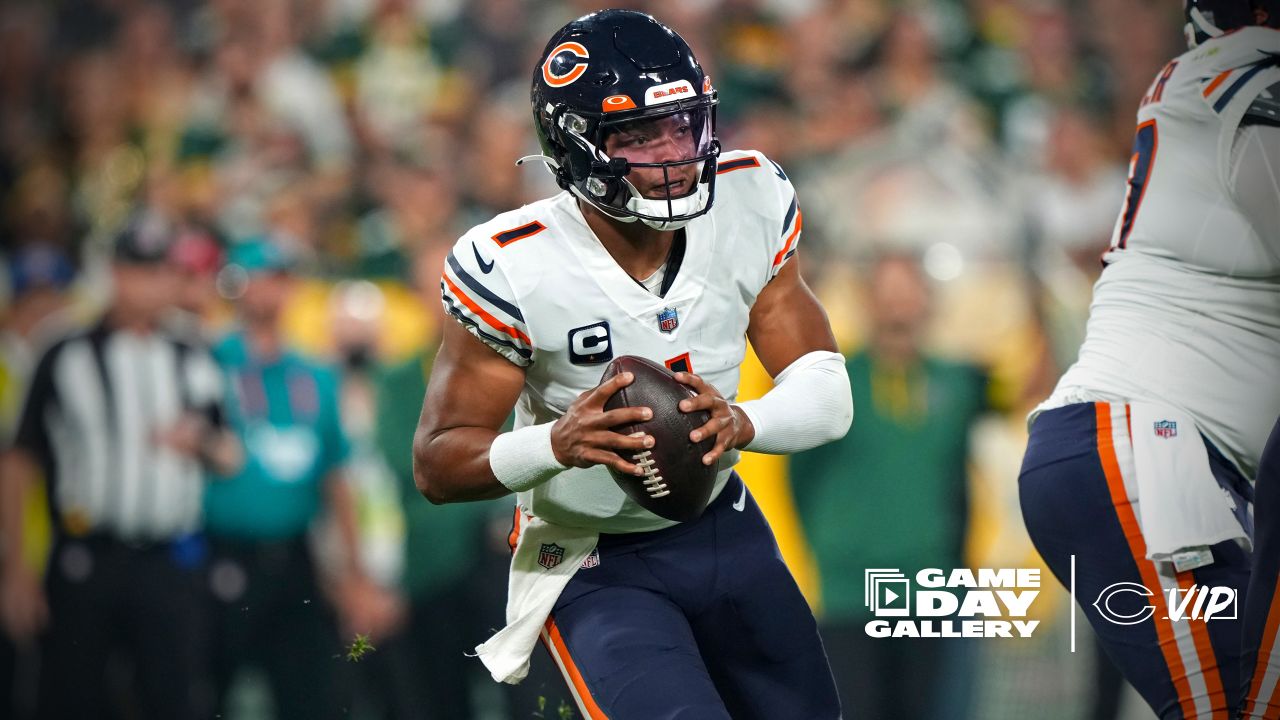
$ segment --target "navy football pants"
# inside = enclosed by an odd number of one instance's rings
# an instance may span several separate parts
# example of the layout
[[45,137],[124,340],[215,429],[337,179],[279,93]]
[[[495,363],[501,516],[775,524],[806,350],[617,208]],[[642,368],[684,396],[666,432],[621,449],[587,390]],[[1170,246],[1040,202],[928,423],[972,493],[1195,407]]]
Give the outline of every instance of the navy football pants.
[[[1273,635],[1261,662],[1246,659],[1245,626],[1251,606],[1246,592],[1255,560],[1274,566],[1279,551],[1273,528],[1255,534],[1254,558],[1232,541],[1212,546],[1213,564],[1178,573],[1171,564],[1148,561],[1137,507],[1127,405],[1089,402],[1043,412],[1033,426],[1020,477],[1021,506],[1029,535],[1047,564],[1064,586],[1069,582],[1071,554],[1076,556],[1076,599],[1110,657],[1162,720],[1189,718],[1227,720],[1239,705],[1254,664],[1269,668],[1263,675],[1271,678],[1278,668]],[[1241,601],[1234,618],[1170,621],[1169,597],[1181,598],[1196,585],[1233,587]],[[1243,479],[1210,445],[1210,466],[1220,485],[1239,499],[1253,494]],[[1149,588],[1149,595],[1114,590],[1118,582]],[[1274,601],[1258,610],[1275,619]],[[1257,498],[1275,510],[1274,494]],[[1275,573],[1272,569],[1269,588],[1274,595]],[[1267,573],[1259,572],[1254,578],[1261,582]],[[1123,617],[1141,618],[1128,624]],[[1261,506],[1257,517],[1266,518]]]
[[836,691],[813,615],[783,561],[772,534],[758,507],[736,474],[699,520],[654,532],[600,536],[598,565],[579,570],[556,604],[543,635],[544,643],[563,672],[585,718],[621,720],[765,720],[835,720],[841,716]]
[[1280,720],[1280,644],[1276,641],[1280,627],[1280,476],[1280,418],[1272,431],[1260,462],[1255,489],[1255,550],[1254,565],[1244,609],[1244,627],[1241,720]]

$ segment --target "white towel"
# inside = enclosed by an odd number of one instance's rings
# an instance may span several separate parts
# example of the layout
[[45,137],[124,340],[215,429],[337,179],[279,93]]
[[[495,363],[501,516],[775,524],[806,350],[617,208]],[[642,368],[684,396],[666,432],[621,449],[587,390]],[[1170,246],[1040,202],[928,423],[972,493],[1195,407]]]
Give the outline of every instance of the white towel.
[[523,522],[511,563],[505,627],[476,649],[477,654],[496,681],[517,685],[528,675],[529,659],[551,610],[567,584],[597,544],[599,532],[555,526],[522,510],[520,514]]
[[1207,546],[1233,539],[1243,539],[1247,547],[1248,535],[1233,513],[1234,504],[1230,496],[1218,483],[1211,472],[1207,450],[1197,427],[1189,415],[1167,406],[1152,403],[1131,402],[1130,413],[1134,467],[1138,488],[1139,512],[1148,558],[1157,561],[1170,561],[1181,550]]

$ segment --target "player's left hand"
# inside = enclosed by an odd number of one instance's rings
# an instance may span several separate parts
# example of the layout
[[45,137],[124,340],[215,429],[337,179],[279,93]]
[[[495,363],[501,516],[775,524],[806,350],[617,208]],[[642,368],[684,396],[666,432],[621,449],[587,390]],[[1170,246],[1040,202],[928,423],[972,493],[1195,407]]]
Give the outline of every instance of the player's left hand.
[[697,442],[714,435],[716,439],[714,448],[702,458],[704,465],[713,465],[726,450],[744,447],[754,438],[755,430],[750,420],[740,408],[731,404],[712,386],[694,373],[679,372],[674,375],[677,381],[694,389],[698,393],[695,397],[679,402],[679,408],[682,412],[709,411],[711,417],[707,423],[690,433],[690,441]]

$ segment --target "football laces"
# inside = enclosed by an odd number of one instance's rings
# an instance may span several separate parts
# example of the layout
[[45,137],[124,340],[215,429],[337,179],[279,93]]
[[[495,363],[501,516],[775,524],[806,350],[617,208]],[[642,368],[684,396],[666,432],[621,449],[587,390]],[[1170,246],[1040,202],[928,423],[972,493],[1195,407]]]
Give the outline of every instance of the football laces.
[[[642,469],[645,479],[643,483],[648,494],[652,498],[658,498],[671,494],[659,471],[651,450],[645,450],[632,455],[633,462]],[[631,437],[642,437],[644,432],[634,432]]]

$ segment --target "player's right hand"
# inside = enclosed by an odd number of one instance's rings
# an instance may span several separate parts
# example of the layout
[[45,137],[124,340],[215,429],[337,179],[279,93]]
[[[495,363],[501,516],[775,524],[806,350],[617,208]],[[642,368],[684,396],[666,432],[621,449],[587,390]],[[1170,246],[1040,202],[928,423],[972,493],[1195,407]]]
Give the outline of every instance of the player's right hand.
[[21,645],[34,641],[48,621],[49,612],[40,578],[36,573],[25,567],[6,568],[0,577],[0,621],[3,625],[4,632],[16,643]]
[[625,474],[641,475],[643,471],[636,465],[622,458],[617,451],[622,450],[640,451],[652,447],[655,440],[649,435],[634,437],[615,432],[611,429],[618,426],[646,421],[652,418],[652,410],[647,407],[628,407],[605,411],[604,404],[611,396],[634,380],[634,375],[629,372],[616,375],[598,386],[581,394],[554,424],[551,433],[552,448],[556,458],[563,465],[583,468],[603,464]]

